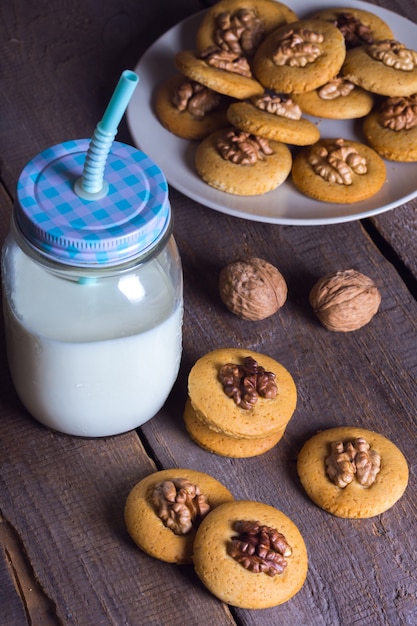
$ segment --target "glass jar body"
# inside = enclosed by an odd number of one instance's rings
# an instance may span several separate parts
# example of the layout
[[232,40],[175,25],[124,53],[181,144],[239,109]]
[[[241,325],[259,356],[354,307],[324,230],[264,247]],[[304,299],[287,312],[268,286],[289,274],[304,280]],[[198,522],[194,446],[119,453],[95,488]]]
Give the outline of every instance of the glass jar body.
[[173,237],[156,253],[140,262],[96,272],[44,264],[21,245],[16,231],[13,227],[2,249],[2,287],[8,363],[15,388],[23,404],[33,417],[50,428],[72,435],[95,437],[115,435],[138,427],[153,417],[164,404],[178,375],[182,346],[183,291],[181,262]]

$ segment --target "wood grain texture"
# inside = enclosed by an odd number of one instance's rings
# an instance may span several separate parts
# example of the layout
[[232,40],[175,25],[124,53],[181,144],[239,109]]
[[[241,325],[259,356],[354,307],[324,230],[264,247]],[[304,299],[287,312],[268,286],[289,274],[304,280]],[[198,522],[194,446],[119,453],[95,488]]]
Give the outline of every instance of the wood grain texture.
[[[185,306],[182,361],[179,377],[162,411],[136,433],[95,440],[71,438],[41,427],[26,413],[15,396],[8,372],[2,326],[0,334],[0,626],[111,625],[196,626],[202,624],[260,626],[291,624],[298,626],[414,626],[417,622],[417,514],[416,507],[417,305],[411,285],[417,281],[416,200],[371,220],[375,242],[360,222],[316,227],[277,226],[242,220],[215,212],[170,189],[175,237],[183,260]],[[0,4],[0,241],[6,236],[17,177],[25,163],[44,148],[67,139],[91,136],[122,69],[133,67],[146,47],[170,26],[203,6],[198,0],[138,2],[134,0],[54,2],[17,0]],[[150,558],[133,545],[123,524],[123,505],[129,491],[137,481],[156,469],[185,466],[206,472],[223,482],[237,498],[253,499],[277,506],[299,526],[309,551],[309,573],[304,587],[289,603],[263,611],[246,611],[225,607],[205,590],[190,567],[171,566]],[[298,387],[298,405],[281,442],[270,452],[253,459],[228,459],[208,453],[189,440],[182,421],[188,373],[197,358],[209,350],[224,346],[236,346],[267,353],[291,371]],[[390,511],[369,520],[346,520],[333,517],[312,504],[301,487],[296,472],[296,455],[306,439],[318,430],[347,423],[379,431],[399,446],[410,464],[410,483],[404,496]],[[308,303],[308,294],[315,281],[326,273],[352,267],[373,278],[383,295],[380,310],[368,326],[352,333],[331,333],[321,326]],[[288,283],[288,301],[274,316],[259,322],[242,321],[225,308],[217,291],[220,268],[235,259],[252,255],[262,257],[279,268]],[[384,0],[376,3],[415,20],[417,2]],[[117,139],[132,143],[124,121]],[[391,263],[385,252],[386,245],[399,263]]]

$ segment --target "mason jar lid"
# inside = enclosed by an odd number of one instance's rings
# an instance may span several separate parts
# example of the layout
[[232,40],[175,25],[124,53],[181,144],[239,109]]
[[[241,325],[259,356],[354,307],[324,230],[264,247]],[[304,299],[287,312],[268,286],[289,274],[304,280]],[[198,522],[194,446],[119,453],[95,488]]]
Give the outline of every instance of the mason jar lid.
[[104,179],[108,188],[107,194],[97,199],[89,200],[80,197],[74,190],[75,184],[82,176],[84,163],[91,140],[81,139],[62,143],[47,149],[38,155],[25,166],[18,180],[15,213],[16,222],[27,243],[51,260],[78,267],[110,266],[129,261],[151,250],[163,238],[170,226],[171,212],[168,197],[168,186],[164,175],[157,165],[144,153],[128,145],[114,141],[107,158],[104,174]]

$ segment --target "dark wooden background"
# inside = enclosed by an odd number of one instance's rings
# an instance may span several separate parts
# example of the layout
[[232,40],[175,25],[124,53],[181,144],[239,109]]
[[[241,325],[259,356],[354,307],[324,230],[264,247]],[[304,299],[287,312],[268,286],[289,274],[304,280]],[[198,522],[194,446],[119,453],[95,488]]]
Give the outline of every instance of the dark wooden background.
[[[183,260],[185,293],[184,348],[180,374],[164,410],[137,432],[97,440],[72,438],[44,429],[24,411],[14,393],[7,369],[3,331],[0,331],[0,625],[146,625],[171,626],[211,624],[322,626],[415,626],[417,622],[417,522],[416,518],[417,294],[417,200],[372,219],[338,225],[299,227],[263,224],[230,217],[201,206],[171,188],[176,240]],[[169,27],[204,6],[197,0],[105,0],[37,0],[4,0],[0,5],[0,225],[2,241],[7,231],[17,178],[24,165],[42,149],[65,140],[90,136],[100,118],[122,70],[134,67],[142,52]],[[207,592],[190,568],[163,564],[138,551],[129,539],[123,523],[123,507],[127,494],[136,482],[156,469],[183,466],[207,472],[225,483],[237,498],[254,499],[276,506],[293,519],[305,537],[310,559],[307,581],[301,591],[287,604],[263,611],[243,611],[224,606]],[[198,357],[212,349],[224,346],[241,346],[269,354],[291,370],[298,388],[298,406],[284,437],[275,449],[255,459],[228,459],[209,454],[190,441],[182,423],[188,371]],[[296,455],[306,439],[318,430],[346,423],[379,431],[399,446],[410,464],[410,483],[404,496],[390,511],[369,520],[342,520],[315,507],[302,490],[296,474]],[[374,278],[383,296],[380,311],[370,324],[355,333],[330,333],[320,326],[307,301],[310,288],[324,273],[352,267]],[[218,295],[218,273],[225,264],[247,254],[259,256],[278,266],[290,288],[287,303],[275,316],[261,322],[244,322],[225,310]],[[417,15],[417,0],[375,2],[414,20]],[[117,140],[132,143],[127,127],[123,121]]]

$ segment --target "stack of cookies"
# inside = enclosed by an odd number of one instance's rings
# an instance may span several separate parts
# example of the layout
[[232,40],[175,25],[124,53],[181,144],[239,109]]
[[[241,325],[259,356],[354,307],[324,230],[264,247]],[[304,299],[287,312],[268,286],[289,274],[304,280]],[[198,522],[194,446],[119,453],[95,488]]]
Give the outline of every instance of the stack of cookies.
[[200,358],[190,371],[188,381],[188,396],[184,413],[184,419],[187,430],[192,439],[205,449],[219,455],[237,458],[258,456],[274,447],[282,437],[295,409],[297,396],[295,383],[290,373],[278,362],[266,355],[237,348],[223,348],[212,351]]
[[[329,9],[312,12],[309,18],[299,19],[291,7],[273,0],[220,0],[206,12],[197,30],[194,50],[180,50],[174,61],[180,75],[160,87],[156,99],[156,112],[163,125],[180,137],[199,141],[195,158],[196,172],[208,185],[225,192],[238,195],[259,195],[275,189],[290,177],[300,192],[321,201],[336,203],[350,203],[362,201],[376,194],[386,182],[386,170],[383,158],[400,161],[417,160],[416,138],[417,128],[417,53],[395,40],[390,26],[372,12],[354,8]],[[364,119],[363,133],[356,142],[342,136],[321,138],[317,122],[305,116],[339,120]]]

